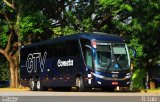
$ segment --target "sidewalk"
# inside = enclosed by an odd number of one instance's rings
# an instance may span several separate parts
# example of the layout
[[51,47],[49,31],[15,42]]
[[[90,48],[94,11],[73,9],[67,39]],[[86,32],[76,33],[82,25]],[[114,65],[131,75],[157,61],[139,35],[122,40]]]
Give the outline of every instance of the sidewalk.
[[148,90],[141,90],[141,93],[160,93],[160,89],[150,89]]
[[[0,88],[0,92],[3,91],[30,91],[30,89],[26,87],[27,88]],[[160,89],[150,89],[148,90],[141,90],[140,93],[160,93]],[[125,92],[126,91],[119,91],[121,92]],[[93,90],[93,92],[94,92],[94,91]],[[116,94],[116,91],[115,92]],[[113,91],[113,93],[114,93],[114,92]],[[126,93],[127,93],[128,92],[126,92]]]
[[27,88],[0,88],[0,91],[29,91],[31,89]]

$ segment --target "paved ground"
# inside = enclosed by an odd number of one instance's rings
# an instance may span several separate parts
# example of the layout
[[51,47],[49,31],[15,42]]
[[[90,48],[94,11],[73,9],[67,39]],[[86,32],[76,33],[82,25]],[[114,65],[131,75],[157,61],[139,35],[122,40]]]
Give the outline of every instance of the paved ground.
[[[160,102],[160,90],[155,91],[143,92],[102,92],[98,90],[96,90],[85,92],[79,92],[73,91],[69,92],[55,91],[29,91],[29,89],[0,89],[0,102],[75,102],[97,102],[134,102]],[[75,97],[72,97],[73,96]]]
[[87,92],[78,92],[74,90],[68,91],[57,91],[53,90],[45,91],[31,91],[27,88],[23,89],[19,89],[5,88],[0,88],[0,96],[160,96],[160,90],[150,90],[146,92],[143,91],[139,92],[122,92],[124,91],[118,92],[103,92],[97,89],[93,90],[85,91]]

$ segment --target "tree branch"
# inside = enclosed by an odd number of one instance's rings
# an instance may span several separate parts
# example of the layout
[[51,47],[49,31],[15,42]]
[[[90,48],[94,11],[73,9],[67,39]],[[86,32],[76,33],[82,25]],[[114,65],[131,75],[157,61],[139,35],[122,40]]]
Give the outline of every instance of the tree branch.
[[19,46],[18,48],[19,42],[15,42],[12,46],[13,46],[13,48],[11,52],[10,51],[9,55],[14,56],[17,52],[19,48]]
[[4,50],[0,48],[0,53],[3,54],[4,54]]
[[10,49],[11,45],[12,34],[13,36],[12,32],[13,31],[11,31],[8,38],[8,42],[6,47],[5,50],[7,53]]
[[14,5],[6,0],[3,0],[4,4],[5,3],[10,7],[15,10]]
[[5,12],[3,13],[6,20],[9,26],[9,28],[12,28],[11,22],[10,22],[9,18],[8,18],[6,13]]

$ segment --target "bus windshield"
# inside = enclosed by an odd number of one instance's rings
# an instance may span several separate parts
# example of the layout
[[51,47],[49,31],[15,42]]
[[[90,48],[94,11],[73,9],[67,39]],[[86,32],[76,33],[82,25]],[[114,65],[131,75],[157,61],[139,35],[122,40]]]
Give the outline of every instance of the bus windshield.
[[109,71],[120,70],[124,70],[129,69],[129,58],[127,48],[125,44],[111,43],[103,43],[105,44],[101,43],[102,44],[98,43],[97,42],[96,51],[95,64],[95,68],[101,70]]

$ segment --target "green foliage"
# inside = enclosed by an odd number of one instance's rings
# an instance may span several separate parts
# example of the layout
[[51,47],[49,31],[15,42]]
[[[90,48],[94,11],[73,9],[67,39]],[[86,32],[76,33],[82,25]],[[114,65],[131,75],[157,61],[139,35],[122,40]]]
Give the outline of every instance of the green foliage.
[[65,35],[69,35],[73,34],[78,33],[78,32],[74,30],[74,28],[66,26],[66,27],[62,29],[63,34]]
[[[54,33],[58,36],[61,36],[62,35],[62,31],[61,27],[57,27],[52,29]],[[57,37],[55,36],[51,37],[53,38]]]
[[124,1],[122,0],[99,0],[100,4],[101,4],[105,7],[118,6],[120,5],[118,4],[120,4]]
[[115,16],[121,12],[126,12],[126,11],[130,12],[134,10],[133,9],[131,5],[129,4],[128,3],[126,0],[99,0],[99,4],[101,4],[104,10],[105,9],[106,9],[112,13],[112,15],[116,15]]
[[[160,56],[159,46],[158,46],[160,35],[159,36],[160,28],[160,21],[159,17],[160,9],[160,4],[158,0],[152,0],[148,1],[148,0],[143,1],[135,0],[130,1],[128,0],[100,0],[100,3],[103,7],[102,11],[103,10],[107,10],[110,12],[106,12],[106,15],[112,15],[110,21],[112,22],[107,22],[111,25],[101,25],[101,28],[105,28],[109,29],[111,28],[112,32],[118,33],[120,34],[128,40],[126,41],[137,50],[137,59],[134,60],[138,61],[140,57],[141,58],[143,65],[151,64],[152,65],[159,60]],[[149,63],[149,61],[151,58],[153,62]],[[137,64],[134,66],[138,66],[138,63],[134,63]],[[143,66],[143,68],[146,68],[146,66]],[[117,29],[112,29],[115,28]]]
[[4,48],[8,40],[8,36],[4,33],[1,33],[0,44],[0,46]]
[[133,11],[133,9],[131,5],[127,4],[122,4],[120,7],[121,10],[125,10],[129,12]]
[[[69,6],[69,8],[67,9],[65,9],[64,16],[65,20],[64,20],[65,22],[62,28],[66,29],[70,29],[69,32],[70,34],[70,30],[74,32],[92,32],[94,28],[93,27],[92,14],[93,12],[94,14],[94,7],[95,3],[94,5],[95,0],[89,2],[85,2],[79,1],[77,4],[76,2],[71,0],[72,1],[68,1],[67,3]],[[68,32],[64,32],[65,34]],[[73,4],[75,3],[76,5]]]
[[91,18],[87,18],[87,19],[82,20],[82,23],[83,31],[86,32],[92,31],[92,22]]
[[133,89],[144,89],[144,82],[145,74],[145,70],[141,68],[140,69],[136,69],[134,72],[133,76],[132,77],[132,81],[133,85],[132,83],[133,87],[132,85]]
[[4,20],[1,20],[0,25],[1,25],[0,28],[0,46],[4,48],[7,42],[8,38],[9,37],[5,34],[9,32],[9,28],[7,24],[2,21]]
[[50,30],[51,22],[50,23],[49,19],[45,18],[47,17],[45,16],[40,12],[33,12],[35,13],[25,16],[27,17],[21,18],[21,19],[19,23],[18,24],[20,36],[20,40],[23,41],[27,40],[29,41],[33,41],[37,39],[41,36],[41,39],[46,39],[50,38],[51,34],[50,32],[46,32]]
[[10,79],[10,75],[9,66],[8,62],[7,62],[3,59],[5,58],[0,55],[0,80],[9,80]]
[[51,37],[53,38],[58,37],[64,35],[69,35],[73,34],[78,33],[78,32],[74,30],[74,28],[67,26],[65,28],[57,27],[52,29],[54,33],[56,36]]
[[[143,57],[144,61],[143,63],[145,63],[147,65],[151,65],[151,67],[158,61],[160,56],[159,46],[159,42],[160,34],[159,36],[160,28],[159,30],[160,26],[160,13],[159,15],[160,10],[159,7],[160,9],[160,4],[158,0],[153,0],[155,1],[147,1],[144,3],[145,2],[141,2],[141,5],[145,8],[140,10],[140,8],[134,9],[137,10],[136,17],[141,25],[142,29],[136,37],[140,38],[140,43],[143,44],[143,53],[144,53]],[[143,17],[139,17],[142,16],[143,13]],[[139,16],[140,11],[141,13]],[[151,62],[148,61],[150,60]],[[146,67],[145,65],[144,67]]]
[[[133,47],[136,51],[136,58],[138,58],[142,57],[143,53],[143,45],[139,43],[139,41],[140,43],[139,38],[132,37],[130,41],[130,42],[129,46]],[[133,53],[129,53],[131,54]],[[129,55],[131,56],[133,55]],[[133,57],[132,59],[134,59]]]

